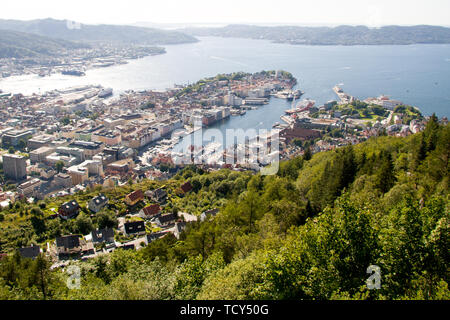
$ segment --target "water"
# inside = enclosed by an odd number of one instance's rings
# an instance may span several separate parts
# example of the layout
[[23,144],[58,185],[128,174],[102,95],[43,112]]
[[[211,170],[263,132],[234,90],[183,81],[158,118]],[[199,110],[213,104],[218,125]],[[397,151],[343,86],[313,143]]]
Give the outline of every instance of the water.
[[[257,40],[205,37],[199,43],[166,46],[167,54],[147,57],[131,61],[127,64],[102,69],[88,70],[85,77],[77,77],[58,75],[42,78],[36,75],[12,77],[0,80],[0,89],[6,92],[30,94],[82,84],[100,84],[106,87],[112,87],[116,95],[128,89],[141,90],[148,89],[163,90],[177,84],[191,83],[208,76],[239,71],[251,72],[280,69],[290,71],[299,81],[298,87],[307,93],[301,98],[310,98],[316,100],[318,104],[337,98],[331,87],[340,83],[346,92],[362,99],[383,94],[420,108],[424,115],[430,115],[434,112],[439,116],[450,116],[450,45],[371,46],[299,46],[271,43],[267,41]],[[270,128],[273,123],[278,121],[284,110],[290,106],[283,100],[271,99],[271,103],[256,110],[248,111],[244,117],[233,117],[227,123],[232,126],[244,124]]]

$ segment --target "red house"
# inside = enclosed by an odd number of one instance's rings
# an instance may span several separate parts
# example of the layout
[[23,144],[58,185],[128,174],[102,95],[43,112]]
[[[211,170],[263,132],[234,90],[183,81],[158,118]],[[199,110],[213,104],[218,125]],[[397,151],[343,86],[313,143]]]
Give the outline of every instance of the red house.
[[139,189],[127,195],[126,194],[125,200],[126,204],[130,206],[133,206],[140,201],[144,200],[144,193]]
[[186,193],[192,190],[193,187],[192,186],[190,182],[188,181],[181,185],[181,190],[185,193]]
[[151,217],[157,215],[161,210],[160,206],[157,204],[152,204],[142,209],[143,212],[146,217]]

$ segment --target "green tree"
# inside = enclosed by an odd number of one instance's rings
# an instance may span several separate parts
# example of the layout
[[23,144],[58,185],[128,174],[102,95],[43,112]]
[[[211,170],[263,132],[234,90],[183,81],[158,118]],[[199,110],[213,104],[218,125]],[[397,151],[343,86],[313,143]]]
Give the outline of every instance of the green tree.
[[307,161],[311,159],[312,158],[312,154],[310,149],[309,146],[308,146],[305,151],[303,157],[304,160]]
[[65,165],[63,161],[58,161],[55,163],[55,167],[58,173],[61,172]]
[[394,172],[394,167],[391,154],[387,151],[383,151],[380,156],[381,165],[377,177],[378,175],[377,187],[384,193],[388,192],[392,187],[395,183],[396,179]]

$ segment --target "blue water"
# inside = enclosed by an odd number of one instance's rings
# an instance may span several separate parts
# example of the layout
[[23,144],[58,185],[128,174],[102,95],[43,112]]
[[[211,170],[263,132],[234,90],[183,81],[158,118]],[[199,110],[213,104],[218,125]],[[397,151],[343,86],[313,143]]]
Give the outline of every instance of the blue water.
[[[345,91],[359,98],[374,97],[384,94],[420,108],[425,115],[430,115],[434,112],[439,116],[450,116],[450,45],[369,46],[301,46],[271,43],[267,41],[257,40],[205,37],[199,43],[166,46],[167,54],[130,61],[129,64],[88,71],[86,77],[75,77],[59,75],[43,78],[32,76],[11,77],[0,81],[0,87],[3,91],[16,93],[21,92],[27,94],[83,84],[100,84],[106,87],[112,87],[116,94],[128,89],[140,90],[147,89],[163,90],[177,84],[183,84],[196,81],[207,76],[238,71],[254,72],[264,70],[284,69],[291,72],[299,81],[299,88],[307,93],[301,98],[312,98],[319,104],[337,98],[331,88],[337,84],[341,84]],[[271,103],[257,110],[249,111],[245,117],[233,117],[231,122],[247,121],[250,116],[260,118],[255,120],[254,125],[264,122],[261,126],[268,127],[265,122],[270,122],[270,127],[289,105],[283,101],[272,99]]]

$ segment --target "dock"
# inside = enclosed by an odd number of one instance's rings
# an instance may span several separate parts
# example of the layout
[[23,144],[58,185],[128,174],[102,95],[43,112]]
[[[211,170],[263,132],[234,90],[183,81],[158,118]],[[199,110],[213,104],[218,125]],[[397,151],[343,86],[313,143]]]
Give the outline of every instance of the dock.
[[356,98],[344,92],[343,89],[336,85],[333,89],[333,90],[339,98],[342,104],[348,104],[354,101],[355,99]]

